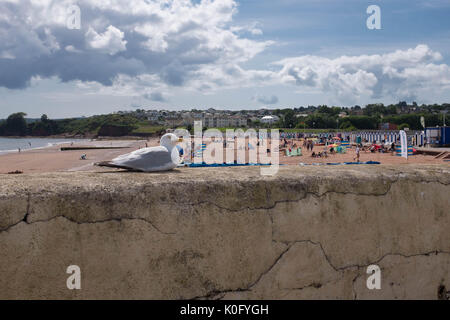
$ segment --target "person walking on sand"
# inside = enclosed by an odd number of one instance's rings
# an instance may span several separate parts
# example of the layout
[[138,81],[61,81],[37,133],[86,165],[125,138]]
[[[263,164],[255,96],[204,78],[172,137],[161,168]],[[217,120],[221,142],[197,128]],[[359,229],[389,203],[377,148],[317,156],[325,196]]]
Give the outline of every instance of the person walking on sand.
[[360,149],[359,144],[356,148],[355,153],[356,151],[356,155],[354,159],[355,160],[357,160],[357,162],[360,162]]

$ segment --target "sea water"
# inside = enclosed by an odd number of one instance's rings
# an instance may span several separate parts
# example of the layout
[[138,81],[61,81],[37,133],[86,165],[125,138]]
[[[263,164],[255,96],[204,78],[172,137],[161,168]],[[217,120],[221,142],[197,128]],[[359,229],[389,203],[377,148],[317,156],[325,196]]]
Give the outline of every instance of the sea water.
[[39,149],[48,147],[59,144],[83,141],[85,141],[81,139],[47,138],[8,138],[0,137],[0,154],[14,152],[18,152],[19,147],[23,151],[34,149]]

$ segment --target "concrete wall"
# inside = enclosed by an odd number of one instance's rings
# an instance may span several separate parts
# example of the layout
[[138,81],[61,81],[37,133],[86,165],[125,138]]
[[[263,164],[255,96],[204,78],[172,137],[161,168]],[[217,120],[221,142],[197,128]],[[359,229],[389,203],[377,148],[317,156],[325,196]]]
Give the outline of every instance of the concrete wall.
[[[322,298],[341,299],[404,298],[447,299],[450,294],[450,166],[380,166],[282,167],[276,177],[261,177],[258,168],[198,169],[180,169],[169,173],[151,174],[111,172],[97,173],[63,173],[31,175],[1,175],[0,186],[0,298],[113,299],[172,299],[176,298],[297,299]],[[375,263],[381,267],[381,290],[368,290],[366,286],[366,267]],[[81,290],[68,290],[66,286],[66,267],[77,264],[81,269]]]

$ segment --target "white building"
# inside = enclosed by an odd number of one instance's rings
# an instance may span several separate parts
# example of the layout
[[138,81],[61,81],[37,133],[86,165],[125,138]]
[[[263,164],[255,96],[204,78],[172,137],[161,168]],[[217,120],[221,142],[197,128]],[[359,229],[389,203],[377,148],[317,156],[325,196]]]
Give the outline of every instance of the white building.
[[279,121],[279,117],[275,115],[267,115],[269,116],[265,116],[261,118],[261,123],[270,124],[272,124],[278,121]]
[[194,121],[202,121],[202,127],[213,128],[236,127],[245,127],[247,124],[247,118],[242,116],[235,116],[216,114],[204,113],[201,118],[195,116],[189,120]]

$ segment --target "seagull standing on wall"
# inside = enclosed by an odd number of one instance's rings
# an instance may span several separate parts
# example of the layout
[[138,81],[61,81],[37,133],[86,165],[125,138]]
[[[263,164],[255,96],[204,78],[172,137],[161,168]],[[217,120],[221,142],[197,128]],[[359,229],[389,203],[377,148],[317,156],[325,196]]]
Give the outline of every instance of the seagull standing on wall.
[[137,150],[130,153],[119,156],[110,161],[106,161],[97,163],[94,165],[125,169],[136,171],[150,172],[165,171],[176,168],[180,162],[179,150],[176,147],[177,143],[182,141],[182,138],[178,138],[175,134],[169,133],[164,135],[163,135],[160,141],[160,146],[156,147],[150,147]]

